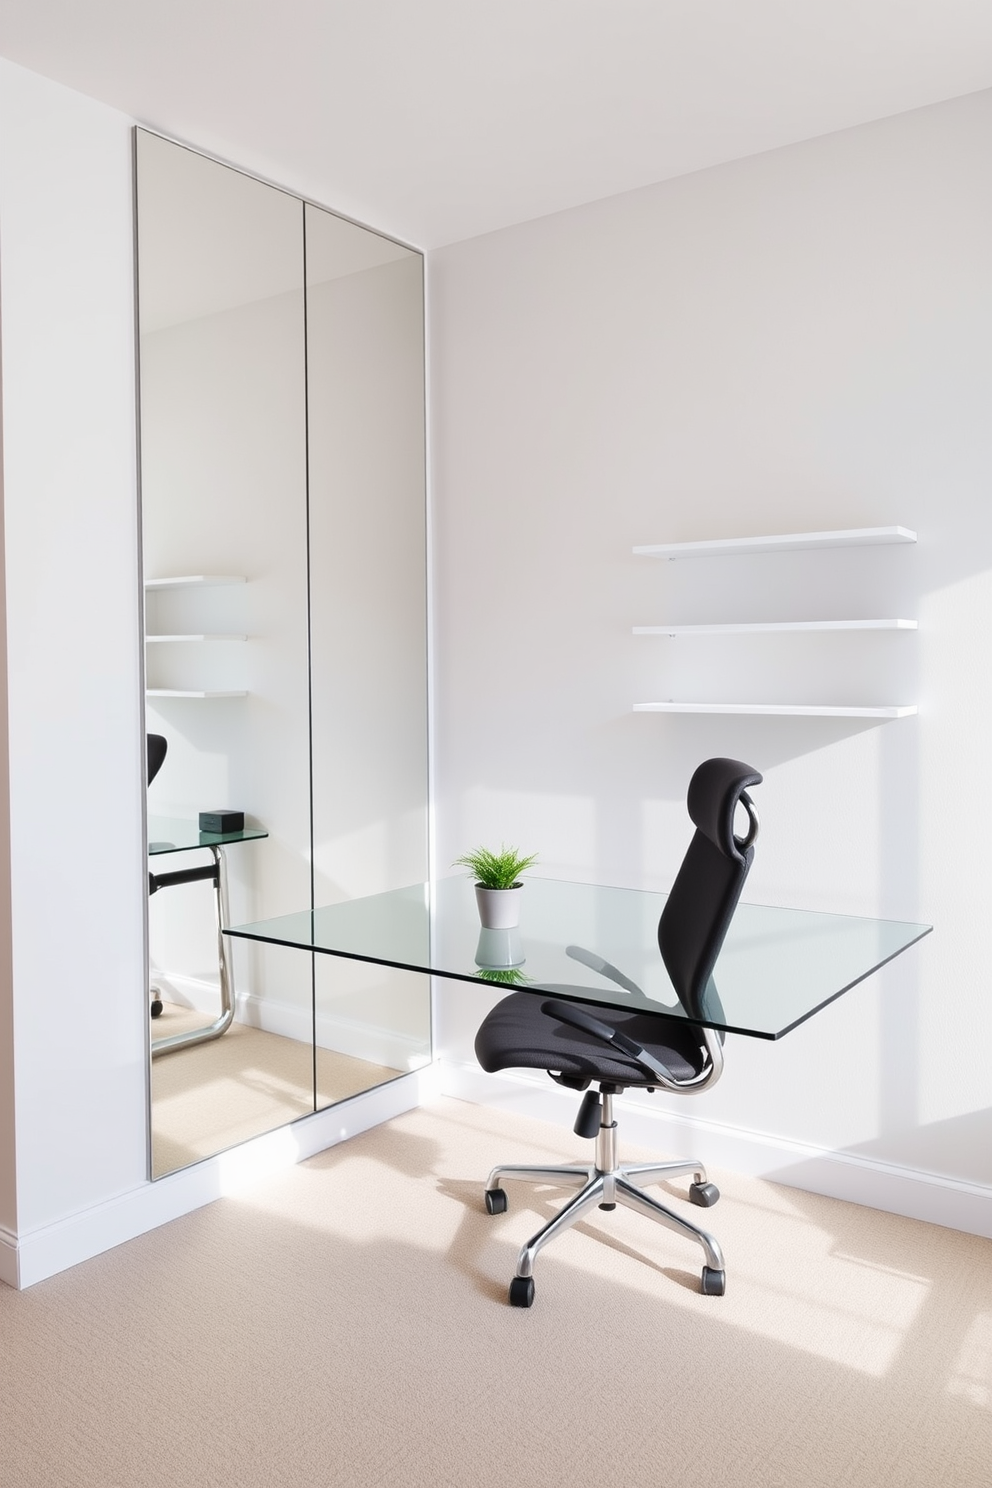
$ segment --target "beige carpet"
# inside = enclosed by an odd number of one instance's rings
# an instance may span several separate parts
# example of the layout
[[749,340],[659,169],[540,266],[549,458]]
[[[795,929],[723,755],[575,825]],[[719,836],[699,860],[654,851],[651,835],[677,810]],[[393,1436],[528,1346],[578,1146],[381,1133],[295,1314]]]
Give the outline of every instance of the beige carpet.
[[[155,1178],[221,1151],[314,1111],[312,1046],[236,1022],[216,1040],[161,1056],[152,1062],[152,1171]],[[318,1109],[395,1078],[399,1071],[320,1048],[317,1061]],[[151,1028],[154,1039],[208,1024],[211,1019],[168,1002]]]
[[0,1483],[8,1488],[318,1488],[652,1488],[669,1484],[703,1488],[984,1488],[992,1476],[992,1246],[989,1242],[753,1180],[718,1174],[725,1196],[708,1218],[728,1254],[727,1296],[700,1296],[696,1248],[623,1210],[599,1215],[549,1248],[537,1262],[537,1300],[531,1311],[509,1309],[504,1296],[518,1246],[550,1210],[551,1193],[510,1187],[510,1213],[490,1219],[481,1208],[481,1180],[492,1161],[569,1158],[582,1143],[558,1129],[446,1100],[389,1124],[21,1294],[0,1287]]

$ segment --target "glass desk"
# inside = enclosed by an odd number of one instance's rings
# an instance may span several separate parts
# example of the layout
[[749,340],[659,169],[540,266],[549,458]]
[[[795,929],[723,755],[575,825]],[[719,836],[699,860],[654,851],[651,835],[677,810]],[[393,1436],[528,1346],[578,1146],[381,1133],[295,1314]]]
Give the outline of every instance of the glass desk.
[[[657,948],[657,926],[666,894],[535,878],[526,879],[519,931],[480,930],[472,880],[458,876],[224,930],[227,935],[471,982],[567,996],[578,1001],[684,1018]],[[701,1022],[718,1030],[777,1040],[930,932],[929,925],[743,904],[739,905],[711,980]]]
[[[218,1037],[232,1024],[235,1008],[235,993],[233,971],[228,956],[224,934],[229,915],[225,848],[236,843],[267,838],[267,832],[256,827],[228,833],[202,832],[196,821],[148,816],[148,853],[150,857],[173,853],[209,849],[213,861],[206,866],[161,873],[149,873],[149,892],[151,896],[161,889],[198,881],[212,881],[215,891],[215,908],[218,938],[218,962],[220,982],[221,1010],[219,1017],[207,1026],[151,1041],[152,1058]],[[151,1013],[155,1017],[155,1001],[161,1012],[161,1000],[156,996]]]
[[240,842],[266,838],[268,834],[265,830],[257,828],[246,828],[241,831],[221,834],[200,831],[197,823],[190,820],[148,816],[148,848],[149,856],[205,848],[223,847]]

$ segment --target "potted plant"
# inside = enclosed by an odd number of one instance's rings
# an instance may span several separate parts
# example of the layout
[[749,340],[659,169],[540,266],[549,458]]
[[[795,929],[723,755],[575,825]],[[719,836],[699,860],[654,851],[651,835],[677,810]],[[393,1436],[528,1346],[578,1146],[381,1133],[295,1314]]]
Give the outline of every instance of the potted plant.
[[470,869],[476,880],[475,889],[480,918],[483,927],[489,929],[509,929],[518,925],[522,890],[521,875],[537,861],[537,854],[522,856],[517,849],[502,845],[498,853],[484,848],[479,848],[456,859],[453,866],[464,866]]

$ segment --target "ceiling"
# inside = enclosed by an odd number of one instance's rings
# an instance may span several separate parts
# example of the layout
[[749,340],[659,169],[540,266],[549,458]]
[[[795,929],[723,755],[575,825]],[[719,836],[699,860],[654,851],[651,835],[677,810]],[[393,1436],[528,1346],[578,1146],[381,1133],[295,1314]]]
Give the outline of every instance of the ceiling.
[[0,55],[115,106],[144,123],[421,247],[433,247],[695,170],[992,86],[992,3],[988,0],[500,0],[174,0],[0,0]]

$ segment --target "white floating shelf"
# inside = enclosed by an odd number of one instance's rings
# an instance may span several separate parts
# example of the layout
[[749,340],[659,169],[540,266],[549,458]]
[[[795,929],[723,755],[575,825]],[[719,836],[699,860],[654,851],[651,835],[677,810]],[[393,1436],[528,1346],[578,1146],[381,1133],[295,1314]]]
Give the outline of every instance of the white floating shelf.
[[217,586],[247,583],[246,576],[220,575],[188,575],[190,576],[167,577],[145,580],[144,584],[145,590],[151,590],[200,586]]
[[243,634],[226,634],[214,633],[210,634],[146,634],[145,639],[147,643],[203,642],[216,641],[231,641],[242,642],[247,640],[247,636]]
[[886,630],[914,631],[919,627],[916,620],[892,618],[890,619],[793,621],[777,622],[640,626],[632,627],[634,635],[655,635],[668,636],[772,633],[779,632],[820,632]]
[[152,698],[189,698],[204,699],[239,698],[248,696],[247,691],[205,691],[162,689],[146,689],[146,696]]
[[669,559],[737,555],[809,549],[916,543],[918,534],[901,526],[888,526],[821,532],[811,532],[638,546],[632,548],[636,556],[661,557]]
[[905,706],[856,707],[781,704],[711,703],[670,702],[640,703],[632,705],[635,712],[699,714],[730,714],[806,716],[832,718],[862,718],[893,719],[915,716],[918,712],[917,705]]

